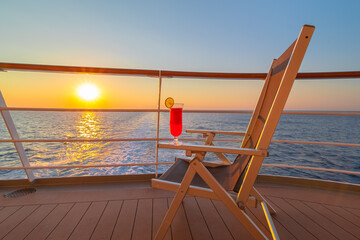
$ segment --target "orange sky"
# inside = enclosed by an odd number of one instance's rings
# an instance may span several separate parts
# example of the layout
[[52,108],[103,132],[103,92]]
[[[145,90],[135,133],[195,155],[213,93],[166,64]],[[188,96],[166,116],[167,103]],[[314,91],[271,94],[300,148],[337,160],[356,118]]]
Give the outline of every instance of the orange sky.
[[[17,107],[94,108],[157,108],[158,79],[149,77],[114,76],[106,75],[71,74],[28,72],[11,72],[0,72],[1,89],[8,106]],[[164,99],[170,96],[174,98],[176,102],[181,102],[185,104],[185,109],[226,109],[249,110],[253,109],[261,89],[263,81],[254,80],[214,80],[194,79],[164,78],[162,86],[162,96],[161,103],[163,108]],[[296,81],[286,106],[286,110],[327,110],[334,111],[338,110],[359,111],[360,96],[357,92],[358,87],[353,87],[360,84],[358,80],[305,80]],[[81,100],[76,91],[79,85],[87,82],[95,84],[100,89],[100,96],[96,101],[88,102]],[[338,83],[342,81],[343,85]]]

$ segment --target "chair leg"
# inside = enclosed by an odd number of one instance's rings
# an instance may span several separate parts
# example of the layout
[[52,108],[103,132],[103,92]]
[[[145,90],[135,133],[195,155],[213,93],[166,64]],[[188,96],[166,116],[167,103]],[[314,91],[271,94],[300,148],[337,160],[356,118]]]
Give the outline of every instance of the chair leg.
[[275,210],[266,200],[256,189],[257,188],[253,187],[251,192],[251,196],[252,194],[257,200],[261,202],[265,202],[268,208],[270,213],[272,216],[276,215],[276,211]]
[[248,216],[245,212],[238,207],[237,204],[217,181],[213,176],[201,163],[197,165],[195,162],[194,167],[196,171],[200,176],[208,185],[225,205],[243,225],[255,239],[268,239],[264,234],[257,226]]
[[169,228],[178,209],[184,198],[192,180],[194,178],[196,171],[192,168],[190,163],[190,165],[179,187],[178,191],[177,191],[165,216],[155,237],[155,240],[162,240],[165,236]]
[[269,228],[270,231],[273,239],[276,240],[280,239],[277,232],[273,221],[271,215],[267,206],[266,202],[262,201],[261,203],[262,209],[263,207],[264,214],[266,218]]

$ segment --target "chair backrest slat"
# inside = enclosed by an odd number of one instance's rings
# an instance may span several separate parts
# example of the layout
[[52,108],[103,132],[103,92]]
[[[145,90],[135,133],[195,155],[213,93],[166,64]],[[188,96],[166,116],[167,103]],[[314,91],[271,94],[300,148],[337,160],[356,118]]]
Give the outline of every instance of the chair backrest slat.
[[[253,148],[267,150],[276,127],[279,120],[292,86],[300,66],[312,34],[314,29],[314,26],[304,26],[299,36],[281,56],[273,61],[266,79],[258,102],[248,126],[247,130],[241,145],[242,148]],[[239,155],[235,160],[233,166],[233,174],[232,179],[235,191],[239,190],[242,180],[242,173],[250,170],[248,168],[244,171],[252,157]],[[259,167],[257,170],[256,175],[258,174]],[[262,160],[260,164],[261,167]]]
[[254,148],[257,144],[267,118],[274,100],[276,94],[281,82],[282,76],[286,68],[290,58],[296,41],[277,59],[274,59],[270,68],[269,72],[267,76],[260,96],[258,102],[248,126],[246,133],[241,145],[242,148]]

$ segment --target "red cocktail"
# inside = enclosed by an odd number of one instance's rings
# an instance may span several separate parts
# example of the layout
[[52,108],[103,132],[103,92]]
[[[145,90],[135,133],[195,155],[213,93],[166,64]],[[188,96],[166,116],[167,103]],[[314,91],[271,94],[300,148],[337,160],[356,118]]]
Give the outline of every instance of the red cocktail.
[[174,139],[173,144],[178,145],[182,144],[178,141],[178,136],[181,135],[182,131],[182,116],[183,104],[175,103],[171,109],[170,107],[170,132],[174,137]]

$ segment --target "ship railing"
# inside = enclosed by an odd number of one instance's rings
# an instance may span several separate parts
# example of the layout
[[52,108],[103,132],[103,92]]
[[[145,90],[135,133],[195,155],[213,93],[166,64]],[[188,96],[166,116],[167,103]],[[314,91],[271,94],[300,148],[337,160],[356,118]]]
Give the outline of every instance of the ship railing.
[[[262,80],[266,77],[266,73],[224,73],[202,72],[167,71],[159,70],[141,70],[129,69],[103,68],[60,66],[8,63],[0,63],[0,71],[35,71],[46,72],[69,73],[103,74],[122,75],[132,75],[149,77],[158,77],[158,94],[157,109],[93,109],[45,108],[35,108],[7,107],[4,98],[0,94],[0,111],[9,132],[11,139],[1,139],[0,143],[13,143],[21,160],[22,166],[16,167],[0,167],[0,170],[25,170],[28,180],[32,182],[35,178],[32,171],[36,169],[56,169],[79,168],[94,168],[136,166],[155,166],[155,176],[158,177],[158,166],[172,164],[171,162],[159,162],[159,150],[157,146],[160,141],[170,141],[170,138],[160,138],[160,113],[169,111],[161,109],[160,105],[162,85],[164,78],[172,78],[176,77],[181,78],[228,79],[240,80],[238,79],[245,79]],[[95,139],[20,139],[9,111],[35,111],[86,112],[152,112],[157,113],[156,138],[117,138]],[[75,165],[52,165],[40,166],[42,165],[31,166],[24,149],[21,143],[70,142],[121,142],[123,141],[151,141],[156,142],[156,157],[155,162],[147,163],[97,164]],[[360,79],[360,71],[354,71],[352,72],[329,72],[307,73],[298,73],[296,80],[307,79]],[[266,167],[286,168],[321,171],[358,175],[360,175],[360,172],[337,169],[332,169],[316,167],[287,165],[283,164],[262,164]],[[360,144],[356,143],[325,142],[309,141],[276,140],[271,142],[280,143],[321,145],[335,146],[356,147],[360,147]],[[360,112],[305,112],[291,111],[292,112],[283,112],[283,114],[311,115],[353,116],[360,116]],[[184,110],[185,113],[242,113],[251,115],[252,111],[222,110]],[[201,141],[201,139],[195,138],[182,138],[181,141]],[[214,141],[241,141],[241,139],[217,139]]]

